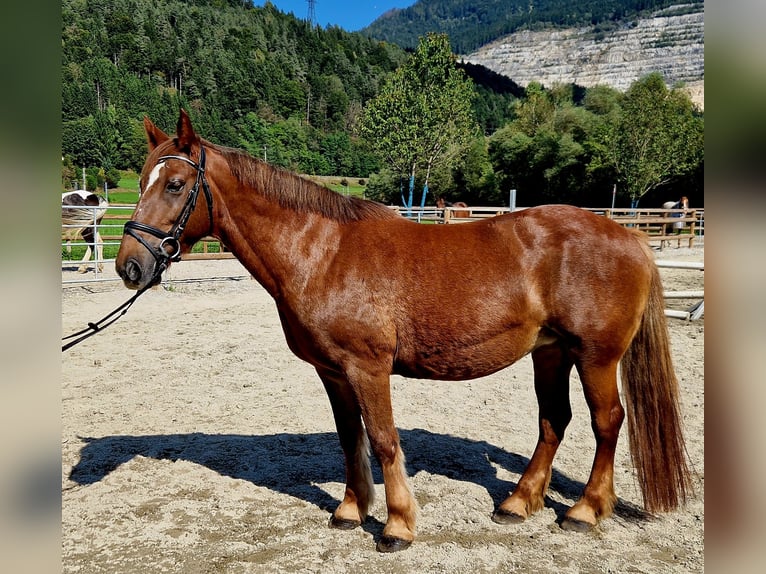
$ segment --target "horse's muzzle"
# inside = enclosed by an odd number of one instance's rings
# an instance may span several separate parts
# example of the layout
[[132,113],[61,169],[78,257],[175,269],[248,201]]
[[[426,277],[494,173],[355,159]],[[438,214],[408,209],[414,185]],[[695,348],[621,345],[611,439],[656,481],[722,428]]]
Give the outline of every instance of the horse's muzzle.
[[161,279],[161,272],[157,273],[156,266],[157,262],[153,259],[147,264],[143,263],[138,259],[134,257],[129,257],[123,265],[116,264],[116,270],[127,288],[135,290],[141,289],[149,283],[158,283]]

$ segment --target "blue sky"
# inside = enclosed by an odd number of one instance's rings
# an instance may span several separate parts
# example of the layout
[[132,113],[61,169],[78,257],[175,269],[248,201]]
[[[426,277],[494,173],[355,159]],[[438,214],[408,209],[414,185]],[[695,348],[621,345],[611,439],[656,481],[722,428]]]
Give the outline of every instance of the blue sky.
[[[337,25],[348,31],[356,31],[366,26],[387,11],[393,8],[404,8],[415,4],[416,0],[356,0],[352,2],[348,0],[315,0],[315,14],[317,23],[324,28],[330,25]],[[308,14],[308,0],[271,0],[271,3],[284,13],[293,13],[297,18],[305,19]],[[254,6],[261,6],[265,5],[265,0],[253,0]]]

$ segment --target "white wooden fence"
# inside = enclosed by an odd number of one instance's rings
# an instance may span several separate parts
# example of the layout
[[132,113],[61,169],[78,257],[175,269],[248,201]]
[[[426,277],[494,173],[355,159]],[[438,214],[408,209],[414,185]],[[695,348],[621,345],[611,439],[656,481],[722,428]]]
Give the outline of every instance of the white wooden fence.
[[[698,320],[704,316],[704,289],[699,290],[691,290],[665,291],[664,296],[665,299],[689,300],[694,301],[686,310],[665,309],[665,314],[667,317],[676,318],[688,321]],[[657,267],[666,268],[696,270],[704,273],[704,263],[683,261],[678,261],[656,260]]]

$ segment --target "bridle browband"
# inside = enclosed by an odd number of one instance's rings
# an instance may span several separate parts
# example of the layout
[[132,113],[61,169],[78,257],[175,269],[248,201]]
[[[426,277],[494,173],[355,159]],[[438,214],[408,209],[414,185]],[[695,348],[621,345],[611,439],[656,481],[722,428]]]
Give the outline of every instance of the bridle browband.
[[[205,174],[205,149],[201,145],[199,164],[185,156],[173,155],[162,156],[158,159],[157,164],[173,159],[186,162],[196,169],[197,173],[196,179],[179,216],[169,233],[152,226],[131,220],[125,223],[123,235],[130,235],[148,249],[155,259],[155,269],[150,281],[127,301],[95,323],[89,322],[87,328],[62,338],[62,340],[74,339],[62,346],[62,352],[104,329],[125,314],[139,296],[156,284],[170,263],[181,259],[181,246],[179,240],[195,208],[201,187],[206,199],[210,224],[208,235],[213,232],[213,198]],[[147,233],[159,239],[160,243],[155,247],[137,232]],[[171,246],[171,253],[166,249]]]

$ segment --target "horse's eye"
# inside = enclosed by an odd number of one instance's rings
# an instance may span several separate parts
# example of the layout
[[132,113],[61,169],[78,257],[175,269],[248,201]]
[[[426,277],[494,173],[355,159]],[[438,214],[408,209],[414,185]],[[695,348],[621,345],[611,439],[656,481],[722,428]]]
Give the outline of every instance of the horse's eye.
[[170,193],[177,194],[181,192],[184,188],[185,182],[180,179],[173,179],[167,182],[166,191]]

